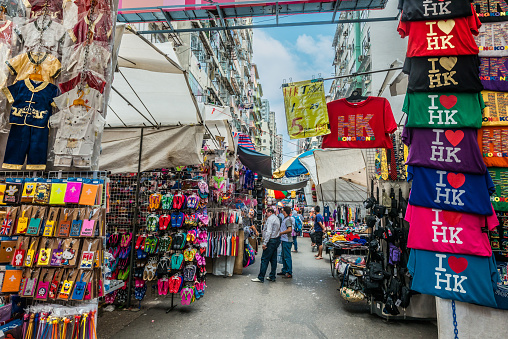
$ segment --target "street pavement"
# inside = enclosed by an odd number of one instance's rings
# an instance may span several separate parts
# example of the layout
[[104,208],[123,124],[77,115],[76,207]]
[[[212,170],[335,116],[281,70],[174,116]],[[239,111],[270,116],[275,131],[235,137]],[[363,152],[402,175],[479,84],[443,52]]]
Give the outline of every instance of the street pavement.
[[[189,306],[178,306],[167,315],[165,311],[171,303],[169,298],[149,309],[138,312],[137,317],[117,332],[99,337],[104,338],[207,338],[352,338],[437,338],[437,327],[430,321],[387,321],[375,315],[370,315],[366,303],[356,304],[345,302],[338,294],[338,281],[331,276],[329,259],[315,260],[308,238],[299,238],[300,253],[293,253],[293,279],[283,279],[279,277],[276,282],[255,283],[250,281],[258,275],[261,252],[257,256],[255,264],[245,269],[243,275],[225,278],[208,275],[208,287],[204,297]],[[111,317],[117,314],[125,323],[132,312],[121,311],[99,318],[99,334],[104,326],[110,327]]]

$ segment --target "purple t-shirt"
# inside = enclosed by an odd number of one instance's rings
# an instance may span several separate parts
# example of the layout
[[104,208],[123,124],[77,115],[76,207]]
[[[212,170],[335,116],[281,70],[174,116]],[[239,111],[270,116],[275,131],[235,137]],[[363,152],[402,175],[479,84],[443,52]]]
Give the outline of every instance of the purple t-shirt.
[[480,70],[480,79],[483,86],[485,90],[508,92],[508,57],[483,57],[479,59],[481,60]]
[[484,174],[486,170],[486,166],[482,158],[477,139],[477,130],[465,128],[464,129],[414,128],[408,128],[404,127],[402,138],[403,142],[410,147],[406,164],[411,165],[456,172],[479,174]]

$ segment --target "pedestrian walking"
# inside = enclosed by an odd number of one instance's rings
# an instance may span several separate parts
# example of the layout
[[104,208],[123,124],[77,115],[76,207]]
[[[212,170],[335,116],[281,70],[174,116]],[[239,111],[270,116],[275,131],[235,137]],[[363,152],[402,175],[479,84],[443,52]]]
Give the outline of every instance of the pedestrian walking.
[[319,254],[315,255],[317,261],[323,259],[322,254],[323,246],[322,244],[323,240],[324,224],[324,220],[323,216],[319,213],[321,208],[317,205],[314,209],[316,214],[314,222],[314,241],[316,246],[318,246],[318,253]]
[[291,209],[289,206],[285,206],[282,211],[284,218],[280,228],[280,232],[282,251],[282,259],[283,267],[281,272],[277,273],[277,275],[281,275],[285,278],[292,278],[292,260],[291,255],[292,241],[292,237],[291,233],[294,228],[294,219],[291,215]]
[[277,249],[280,244],[280,223],[278,218],[272,208],[268,208],[266,211],[267,218],[264,226],[262,230],[263,242],[262,248],[263,250],[261,261],[260,271],[257,278],[252,279],[253,282],[264,282],[265,276],[269,262],[271,266],[270,276],[266,279],[275,282],[276,278],[277,260]]
[[295,221],[294,227],[292,232],[293,242],[293,248],[294,246],[293,252],[298,252],[298,248],[297,239],[301,234],[303,223],[301,215],[295,210],[293,210],[292,215]]

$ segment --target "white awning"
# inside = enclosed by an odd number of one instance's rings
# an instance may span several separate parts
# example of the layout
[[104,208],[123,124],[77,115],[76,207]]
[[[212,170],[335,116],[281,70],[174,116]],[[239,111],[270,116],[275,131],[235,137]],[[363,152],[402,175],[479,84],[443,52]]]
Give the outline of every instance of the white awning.
[[118,72],[115,73],[106,121],[106,126],[113,127],[158,126],[169,126],[195,124],[202,122],[197,104],[191,91],[185,71],[180,66],[171,43],[153,44],[141,36],[134,34],[131,29],[126,29],[123,35],[119,50],[118,61]]
[[[105,130],[102,139],[102,152],[100,158],[100,170],[108,170],[113,173],[138,172],[138,162],[141,148],[141,162],[140,171],[147,171],[162,168],[167,168],[188,165],[198,165],[202,163],[201,147],[205,128],[201,125],[193,126],[168,127],[156,128],[114,128]],[[141,143],[141,132],[143,130],[142,146]]]

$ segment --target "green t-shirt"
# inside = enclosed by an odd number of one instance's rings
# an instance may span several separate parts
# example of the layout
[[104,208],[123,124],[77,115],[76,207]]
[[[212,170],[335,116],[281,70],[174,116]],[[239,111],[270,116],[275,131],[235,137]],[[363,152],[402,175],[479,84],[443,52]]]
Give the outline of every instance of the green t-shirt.
[[499,211],[508,212],[508,168],[490,167],[488,170],[495,186],[495,192],[490,198],[495,211]]
[[445,92],[441,93],[421,92],[406,93],[404,104],[402,109],[408,116],[406,127],[436,128],[462,128],[467,127],[480,129],[482,125],[482,110],[485,106],[481,93],[455,93]]

